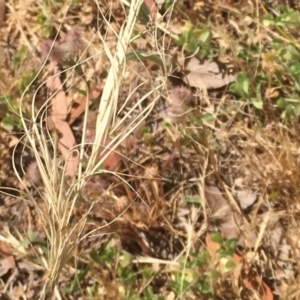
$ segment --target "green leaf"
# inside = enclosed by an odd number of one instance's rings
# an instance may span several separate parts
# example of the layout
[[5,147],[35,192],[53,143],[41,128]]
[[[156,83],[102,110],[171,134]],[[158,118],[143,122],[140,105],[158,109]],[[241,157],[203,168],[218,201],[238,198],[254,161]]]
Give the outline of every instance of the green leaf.
[[243,97],[247,97],[249,94],[249,81],[247,75],[244,73],[242,72],[237,75],[236,81],[231,84],[229,90],[233,93]]
[[277,106],[281,108],[285,108],[287,105],[287,104],[284,98],[279,98],[276,103]]
[[211,279],[213,282],[218,280],[220,277],[220,275],[218,271],[216,270],[211,270],[211,274],[210,275]]
[[223,242],[222,234],[220,232],[216,232],[218,233],[214,233],[211,237],[211,240],[221,245]]
[[229,259],[227,263],[226,264],[226,268],[229,270],[233,270],[236,266],[236,264],[233,259]]
[[254,106],[256,108],[260,110],[262,110],[263,106],[263,102],[260,100],[256,98],[251,98],[252,103]]
[[199,204],[203,201],[202,200],[199,196],[193,196],[185,195],[184,197],[184,201],[187,203],[195,203]]
[[211,285],[209,281],[210,280],[206,280],[204,281],[200,281],[198,286],[198,290],[199,289],[201,293],[206,294],[207,294],[207,295],[212,293],[212,290]]
[[16,127],[20,127],[22,123],[21,122],[20,117],[16,115],[11,113],[12,114],[7,113],[6,117],[2,119],[2,125],[7,131],[11,131]]
[[102,244],[100,249],[99,251],[91,250],[89,253],[90,258],[94,261],[98,263],[100,263],[109,262],[113,260],[117,252],[117,249],[114,247],[107,246],[111,240],[113,236],[113,234],[106,242]]
[[199,39],[202,43],[206,44],[210,42],[211,37],[211,33],[210,30],[207,29],[205,30],[199,35]]
[[250,94],[249,93],[249,81],[248,80],[244,80],[242,83],[243,90],[246,95]]
[[133,259],[131,254],[125,251],[123,253],[123,260],[121,260],[121,265],[123,268],[126,267],[132,263],[132,259]]
[[278,18],[276,20],[276,25],[281,26],[287,26],[291,28],[294,28],[300,25],[300,14],[298,11],[292,10],[287,11],[289,12],[279,15]]
[[270,15],[266,15],[265,17],[264,15],[263,22],[262,20],[263,25],[267,27],[271,26],[275,24],[275,22],[272,16]]
[[211,113],[206,113],[202,114],[202,120],[206,121],[210,121],[215,120],[215,115]]
[[233,251],[232,253],[233,255],[234,251],[235,251],[238,240],[237,238],[230,238],[226,240],[225,244],[228,249],[232,251]]

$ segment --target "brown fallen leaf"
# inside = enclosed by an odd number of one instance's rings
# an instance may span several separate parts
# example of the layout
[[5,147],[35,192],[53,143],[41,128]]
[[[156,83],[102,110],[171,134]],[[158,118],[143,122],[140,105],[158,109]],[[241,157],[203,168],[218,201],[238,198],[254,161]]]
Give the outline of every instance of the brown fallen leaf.
[[[83,96],[78,97],[72,104],[72,106],[67,119],[68,119],[68,123],[71,125],[85,110],[86,109],[86,105],[87,97]],[[97,84],[91,88],[91,99],[88,104],[90,106],[93,102],[91,101],[97,98],[98,98],[101,93],[103,87],[103,83],[98,83],[100,84]]]
[[[99,146],[99,150],[98,148],[99,154],[98,159],[101,160],[104,156],[108,155],[104,161],[103,162],[103,168],[107,170],[114,171],[117,166],[122,159],[122,156],[115,150],[108,154],[109,150],[110,149],[105,149],[111,141],[111,139],[107,138],[103,145]],[[87,128],[85,136],[85,142],[88,143],[92,143],[94,142],[95,134],[95,129],[93,128]],[[124,143],[125,143],[127,139],[126,139]]]
[[66,164],[66,175],[73,177],[75,176],[79,162],[79,158],[77,154],[74,155],[75,151],[73,153],[69,151],[75,144],[75,139],[71,129],[67,122],[58,120],[57,119],[54,123],[58,132],[62,135],[59,137],[58,146],[58,148],[62,155]]
[[[62,88],[62,84],[60,80],[59,75],[56,75],[47,81],[47,86],[50,92],[54,95],[51,100],[51,107],[52,111],[50,116],[51,122],[55,129],[58,133],[58,147],[65,161],[66,165],[66,175],[73,177],[75,176],[79,162],[79,158],[78,155],[73,155],[69,150],[75,146],[75,139],[71,129],[67,122],[68,106],[67,98]],[[56,61],[52,59],[49,66],[50,70],[53,74],[59,74],[58,66]]]
[[153,20],[157,20],[157,16],[158,12],[157,6],[155,0],[144,0],[144,2],[148,8],[153,19]]
[[[115,151],[110,152],[106,159],[104,160],[103,165],[104,169],[112,171],[115,170],[116,166],[118,165],[122,158],[120,154],[114,150]],[[99,156],[99,160],[106,155],[109,151],[109,149],[105,149],[111,141],[108,137],[105,142],[103,147],[100,147],[99,150],[101,153]]]
[[[68,109],[68,105],[65,93],[62,88],[62,85],[60,80],[59,75],[54,76],[54,77],[47,81],[47,87],[51,93],[55,94],[54,95],[51,100],[51,111],[52,109],[51,117],[52,121],[56,120],[65,121],[67,117]],[[50,70],[56,75],[59,71],[56,62],[52,62],[50,66]]]
[[[257,236],[256,231],[247,222],[243,217],[243,216],[240,212],[234,211],[229,202],[225,199],[220,191],[217,187],[213,186],[205,186],[205,193],[206,199],[208,204],[211,209],[213,215],[221,221],[221,223],[219,226],[224,238],[239,238],[238,245],[243,245],[249,247],[254,247],[257,242]],[[243,234],[243,238],[240,238],[242,232]]]
[[7,273],[10,269],[12,269],[16,268],[16,264],[15,260],[13,256],[7,256],[7,257],[0,259],[0,277],[1,277]]
[[243,281],[244,286],[248,289],[253,291],[253,290],[258,292],[262,298],[264,300],[273,300],[274,298],[274,296],[271,290],[267,284],[258,276],[256,275],[248,274],[248,275]]
[[0,255],[5,257],[8,256],[12,255],[12,250],[8,245],[6,242],[2,241],[0,241]]
[[40,183],[42,179],[38,165],[36,161],[33,161],[27,166],[26,171],[26,176],[28,179],[30,183],[36,184],[36,185]]
[[227,238],[238,238],[240,234],[239,226],[241,225],[242,221],[242,216],[235,212],[233,212],[227,200],[223,196],[219,189],[214,186],[205,186],[205,194],[207,202],[210,208],[211,208],[212,214],[219,218],[223,222],[220,224],[220,228],[224,237]]
[[184,80],[188,85],[202,89],[217,89],[229,84],[235,80],[237,76],[230,74],[223,74],[217,63],[211,60],[205,60],[202,62],[195,57],[192,57],[186,65],[185,70],[189,73],[185,76]]

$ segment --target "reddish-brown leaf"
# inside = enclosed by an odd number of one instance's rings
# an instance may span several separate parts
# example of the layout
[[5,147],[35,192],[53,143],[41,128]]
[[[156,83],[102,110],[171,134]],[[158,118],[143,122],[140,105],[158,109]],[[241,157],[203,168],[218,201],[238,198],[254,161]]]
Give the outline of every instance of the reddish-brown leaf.
[[[72,105],[68,118],[68,123],[71,124],[85,111],[86,107],[86,105],[87,97],[83,96],[81,96],[77,98]],[[98,98],[101,93],[103,86],[103,85],[104,84],[100,83],[91,88],[91,99],[88,104],[89,106],[92,104],[92,100]]]
[[258,292],[262,298],[264,300],[273,300],[274,298],[274,296],[271,290],[268,285],[264,283],[264,282],[259,276],[249,274],[243,281],[245,287],[250,290],[254,290]]
[[10,247],[3,241],[0,241],[0,255],[2,256],[6,256],[4,257],[12,255],[12,251]]
[[12,256],[7,256],[7,257],[0,259],[0,277],[6,274],[10,269],[14,269],[16,267],[16,263],[14,257]]
[[144,2],[149,9],[150,11],[151,17],[152,15],[153,20],[156,20],[157,19],[157,15],[158,11],[157,6],[155,0],[144,0]]
[[64,121],[56,120],[55,125],[57,130],[60,134],[61,136],[58,143],[58,148],[62,155],[66,163],[66,175],[73,177],[75,176],[79,162],[79,158],[77,154],[74,152],[73,153],[69,151],[75,144],[75,139],[73,134],[68,123]]
[[[62,155],[66,163],[66,175],[73,177],[75,176],[79,162],[79,157],[73,153],[70,153],[70,149],[75,146],[75,139],[71,129],[69,125],[66,120],[68,111],[68,102],[65,94],[62,88],[62,84],[60,80],[59,75],[57,75],[48,80],[47,85],[49,89],[54,95],[51,100],[51,104],[52,112],[50,117],[52,124],[55,128],[58,133],[59,137],[58,142],[58,148]],[[53,73],[58,74],[58,67],[56,61],[52,60],[50,64],[50,68]]]
[[[105,142],[104,145],[99,147],[99,153],[98,159],[101,160],[104,156],[108,155],[105,159],[103,162],[103,167],[105,170],[109,170],[111,171],[115,170],[115,169],[120,162],[122,158],[122,157],[116,150],[110,152],[109,148],[107,148],[107,147],[111,141],[112,140],[108,138]],[[108,154],[108,153],[109,151],[110,153]]]

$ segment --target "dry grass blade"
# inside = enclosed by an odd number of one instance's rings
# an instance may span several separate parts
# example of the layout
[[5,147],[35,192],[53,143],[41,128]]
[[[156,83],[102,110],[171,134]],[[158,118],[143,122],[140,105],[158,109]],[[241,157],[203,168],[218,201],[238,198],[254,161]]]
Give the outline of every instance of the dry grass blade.
[[97,145],[101,145],[106,138],[109,128],[114,122],[120,86],[121,83],[125,65],[126,50],[130,42],[135,22],[137,17],[137,13],[139,10],[143,0],[137,0],[131,2],[126,24],[121,30],[118,39],[118,43],[116,46],[116,51],[115,55],[112,55],[106,46],[106,52],[111,64],[106,83],[104,87],[99,108],[99,112],[96,123],[96,129],[95,140],[92,153],[87,167],[89,171],[93,170],[97,157]]

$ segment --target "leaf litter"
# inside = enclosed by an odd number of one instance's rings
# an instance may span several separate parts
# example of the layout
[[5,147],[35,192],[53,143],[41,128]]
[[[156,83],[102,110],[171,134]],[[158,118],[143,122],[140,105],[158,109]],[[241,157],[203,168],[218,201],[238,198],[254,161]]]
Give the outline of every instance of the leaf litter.
[[237,76],[234,74],[229,74],[223,73],[221,69],[217,63],[213,61],[209,60],[205,60],[202,62],[195,57],[191,57],[185,67],[186,77],[185,75],[184,80],[188,85],[202,89],[208,90],[209,89],[217,89],[225,86],[235,81]]
[[[225,238],[237,238],[244,252],[232,255],[236,265],[233,273],[236,293],[229,300],[240,296],[239,291],[247,289],[263,299],[273,299],[273,293],[281,294],[288,289],[287,284],[267,284],[268,272],[273,272],[279,278],[285,276],[285,283],[296,278],[292,264],[288,261],[289,253],[297,250],[297,230],[288,231],[283,222],[294,223],[293,228],[297,228],[297,221],[290,216],[297,208],[298,198],[293,189],[298,181],[297,170],[290,170],[289,165],[297,166],[299,152],[292,128],[268,124],[259,130],[252,121],[251,110],[243,110],[243,106],[236,110],[223,105],[219,91],[209,91],[225,88],[237,79],[235,74],[227,74],[215,60],[192,57],[187,59],[179,85],[173,84],[157,90],[161,96],[151,112],[138,128],[138,132],[125,139],[114,153],[109,154],[103,165],[104,170],[118,170],[122,180],[109,174],[99,174],[90,179],[81,193],[80,198],[74,209],[74,222],[88,212],[89,216],[86,231],[95,230],[95,235],[80,244],[76,258],[84,265],[88,258],[81,255],[104,245],[116,245],[120,253],[129,253],[134,256],[145,255],[173,262],[187,249],[187,245],[199,252],[204,240],[212,257],[220,247],[211,241],[209,232],[219,230]],[[82,18],[71,32],[63,34],[57,43],[49,39],[41,43],[46,53],[52,48],[49,58],[47,85],[51,95],[51,122],[58,133],[59,148],[66,165],[67,174],[72,177],[76,176],[79,161],[77,157],[69,157],[70,151],[80,143],[82,135],[86,135],[86,143],[93,143],[95,126],[91,116],[85,133],[81,132],[82,119],[87,107],[96,114],[95,105],[102,91],[108,61],[96,55],[80,67],[93,79],[89,90],[75,98],[71,87],[82,75],[72,77],[65,87],[61,79],[60,70],[65,68],[83,48],[77,43],[80,31],[82,37],[90,39],[91,34],[86,25],[92,26],[95,21],[89,2],[80,5]],[[126,75],[120,99],[128,102],[124,112],[120,112],[119,119],[126,115],[132,118],[142,112],[147,102],[156,101],[152,94],[135,106],[140,97],[156,87],[151,78],[165,75],[144,63],[139,65],[139,77],[133,86],[138,87],[141,82],[145,83],[128,99],[123,95],[130,92],[127,88],[132,82],[132,74]],[[82,282],[82,288],[88,290],[88,282],[95,282],[103,280],[101,288],[109,295],[109,288],[116,284],[116,291],[111,293],[111,300],[123,296],[124,285],[119,285],[123,278],[111,270],[109,263],[101,265],[101,272],[94,263],[92,270]],[[19,201],[4,198],[5,209],[0,217],[12,228],[23,227],[28,222],[37,228],[36,214],[32,208],[21,209],[30,213],[20,214],[20,208],[14,205]],[[175,277],[170,273],[160,286],[155,275],[149,285],[157,290],[156,295],[174,298],[179,295],[168,283]],[[188,225],[195,216],[195,207],[200,211],[193,226],[197,232],[195,239],[189,240],[182,228],[183,221]],[[35,163],[31,161],[24,169],[31,181],[37,185],[40,180]],[[30,281],[33,290],[25,290],[25,286],[16,279],[20,286],[10,296],[25,292],[28,299],[38,288]],[[159,23],[155,1],[145,1],[155,22]],[[110,136],[99,149],[99,159],[106,154],[114,136]],[[215,114],[215,118],[209,121],[197,122],[205,109]],[[184,195],[191,195],[195,200],[203,191],[206,199],[183,204]],[[13,209],[18,212],[20,222],[11,220],[6,217]],[[1,186],[7,186],[6,176],[13,173],[1,171]],[[201,90],[208,90],[209,102],[204,100],[197,94]],[[72,280],[70,273],[59,283],[65,288]],[[115,3],[115,20],[123,20],[124,17]],[[222,296],[220,288],[227,278],[225,274],[215,285]],[[141,47],[148,46],[149,53],[157,51],[146,41],[141,41]],[[166,273],[159,263],[156,269],[159,277]],[[224,188],[224,184],[233,190],[222,193],[218,186]],[[22,31],[15,42],[25,43]],[[43,253],[42,248],[33,245],[34,253]],[[175,12],[178,19],[182,11],[182,7],[177,6]],[[38,32],[30,31],[25,39],[31,39]],[[198,182],[202,176],[206,180],[200,188]],[[111,244],[106,236],[114,232]],[[242,25],[237,32],[241,35],[245,34]],[[71,297],[80,298],[78,289]],[[210,4],[204,4],[207,10],[214,10]],[[236,11],[233,4],[229,4],[229,11]],[[100,43],[90,46],[102,50]],[[212,164],[212,156],[217,159],[218,165]],[[203,140],[204,131],[208,139],[207,145]],[[36,275],[40,270],[36,268],[31,273]],[[77,14],[71,10],[71,20]],[[226,47],[226,41],[219,40],[222,45]],[[267,252],[270,244],[274,252]],[[105,282],[108,277],[112,278],[111,283]],[[28,257],[33,254],[27,247]],[[236,201],[236,207],[232,207],[232,200]],[[16,265],[22,273],[21,263]],[[132,189],[123,182],[129,181]],[[186,14],[193,14],[187,7]],[[225,263],[219,258],[219,266]],[[85,156],[90,155],[88,146]],[[110,36],[112,45],[116,41]],[[223,177],[215,176],[218,171]],[[132,149],[128,153],[128,143]],[[134,47],[140,48],[137,41]],[[224,146],[220,152],[220,143]],[[37,191],[43,189],[39,185]],[[204,202],[207,206],[201,207]]]

